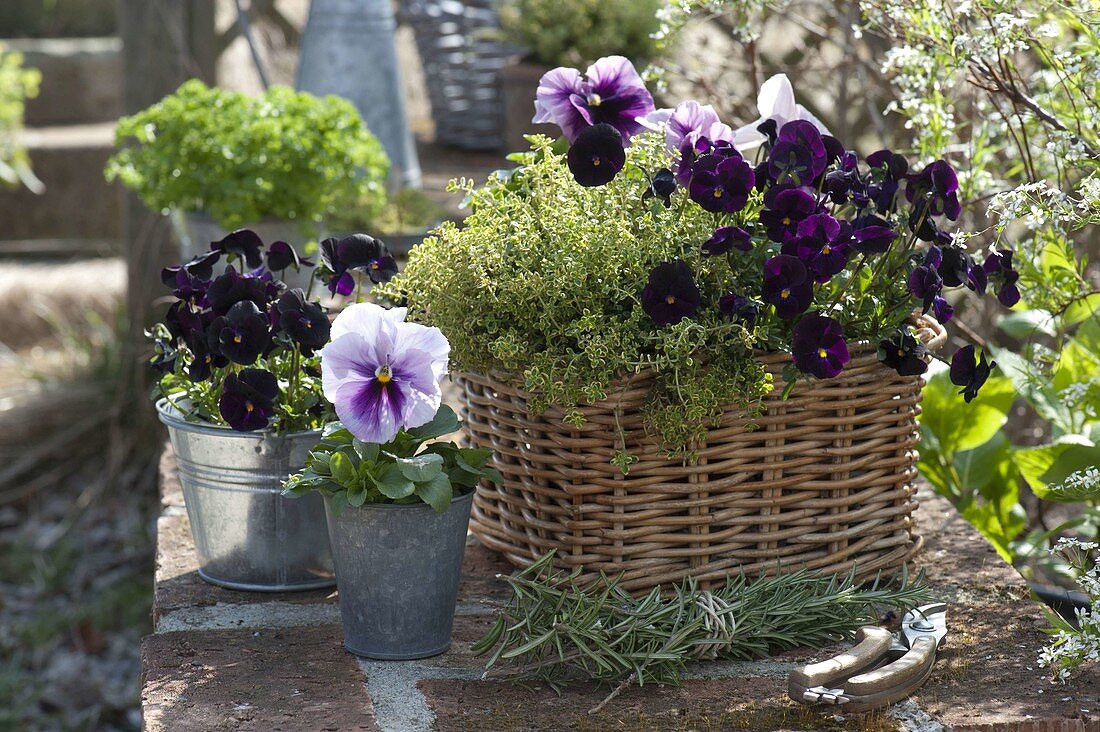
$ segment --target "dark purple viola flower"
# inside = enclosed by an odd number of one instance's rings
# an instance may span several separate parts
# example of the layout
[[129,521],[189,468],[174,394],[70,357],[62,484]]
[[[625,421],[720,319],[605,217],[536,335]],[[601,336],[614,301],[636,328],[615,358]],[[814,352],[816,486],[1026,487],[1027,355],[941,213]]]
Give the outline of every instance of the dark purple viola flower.
[[380,240],[365,234],[355,234],[341,239],[330,237],[322,241],[319,246],[322,262],[326,270],[324,277],[332,294],[349,295],[355,290],[355,281],[351,271],[366,271],[374,283],[386,281],[397,273],[396,264],[385,244]]
[[927,313],[936,297],[940,295],[943,283],[936,269],[932,265],[924,264],[914,268],[908,279],[908,288],[911,294],[923,303],[922,313]]
[[969,283],[969,273],[974,264],[972,257],[961,247],[953,245],[941,248],[941,262],[937,268],[944,285],[948,287],[958,287]]
[[713,213],[735,213],[742,210],[746,205],[755,180],[752,167],[737,153],[723,157],[721,154],[710,153],[699,158],[692,167],[692,175],[689,187],[689,196],[704,209]]
[[770,149],[768,159],[768,176],[771,181],[779,185],[788,184],[798,186],[810,184],[813,180],[814,159],[810,151],[804,147],[789,141],[780,140]]
[[276,241],[269,248],[267,254],[267,266],[270,271],[280,272],[292,266],[296,271],[301,267],[311,267],[315,265],[311,260],[301,257],[291,245],[284,241]]
[[583,129],[576,137],[567,152],[567,164],[575,180],[582,186],[591,187],[604,185],[614,179],[625,163],[626,155],[623,145],[623,137],[615,127],[606,123],[600,123]]
[[761,134],[765,136],[769,147],[775,145],[778,138],[778,124],[776,118],[768,118],[755,127]]
[[630,138],[645,128],[636,120],[653,112],[655,108],[652,97],[631,62],[622,56],[608,56],[598,60],[587,69],[584,80],[575,69],[560,67],[547,72],[540,80],[536,95],[534,123],[553,123],[558,125],[572,144],[585,128],[602,123],[610,124],[619,131],[625,144],[629,144]]
[[825,177],[823,189],[831,202],[838,205],[842,205],[848,202],[849,198],[849,194],[853,189],[853,184],[858,181],[858,177],[851,173],[840,170],[834,170],[828,172]]
[[1012,262],[1013,251],[1005,249],[1001,249],[990,253],[986,259],[983,268],[988,279],[998,285],[997,298],[1005,307],[1011,307],[1020,301],[1020,295],[1017,285],[1019,274],[1014,268]]
[[229,359],[219,354],[212,353],[207,346],[205,339],[197,337],[189,341],[189,348],[192,354],[192,360],[188,367],[188,377],[191,381],[196,383],[208,380],[211,376],[214,368],[223,368],[230,363]]
[[760,304],[748,298],[736,293],[728,293],[720,298],[718,305],[719,312],[737,321],[752,324],[759,316],[761,309]]
[[813,285],[805,265],[795,256],[780,254],[767,260],[764,264],[764,276],[762,288],[762,297],[765,302],[775,306],[777,316],[784,319],[790,319],[807,310],[813,300]]
[[657,170],[649,181],[649,185],[643,195],[643,200],[653,197],[657,198],[663,202],[666,208],[671,207],[671,197],[675,192],[677,188],[677,182],[675,174],[667,168],[662,168]]
[[269,282],[261,278],[239,274],[233,266],[229,264],[223,274],[218,276],[211,282],[206,294],[207,301],[212,311],[217,315],[225,315],[234,304],[243,301],[249,301],[255,303],[258,308],[266,309],[271,293],[268,288]]
[[[941,159],[932,163],[919,173],[907,176],[906,197],[910,204],[926,202],[929,216],[944,216],[953,221],[957,220],[961,212],[961,206],[957,197],[958,183],[956,173],[950,164]],[[918,211],[922,210],[922,206],[914,204],[914,209]]]
[[980,295],[984,295],[987,291],[989,282],[987,273],[985,271],[984,266],[975,263],[970,269],[968,273],[968,287]]
[[760,220],[764,225],[770,239],[781,243],[794,236],[797,230],[798,223],[816,211],[816,200],[807,188],[771,188],[765,195],[764,202],[765,208],[760,214]]
[[216,317],[207,330],[207,346],[211,352],[225,357],[236,363],[246,365],[253,363],[266,349],[270,341],[269,320],[253,302],[245,300],[233,305],[225,316]]
[[874,215],[868,215],[857,219],[854,223],[853,248],[863,254],[881,254],[887,252],[897,237],[897,233],[888,222]]
[[992,370],[996,365],[996,361],[988,361],[984,349],[980,355],[980,360],[975,358],[975,347],[970,344],[957,350],[952,358],[950,368],[950,379],[952,383],[963,388],[959,393],[963,395],[966,402],[970,403],[988,379]]
[[893,152],[887,149],[881,149],[867,156],[866,161],[871,168],[880,169],[884,169],[885,176],[895,181],[900,181],[905,177],[908,171],[908,162],[904,156]]
[[205,301],[207,291],[209,287],[209,281],[200,279],[192,274],[185,268],[179,268],[175,273],[175,286],[172,294],[181,300],[197,305],[202,305]]
[[223,393],[219,401],[219,410],[223,418],[235,431],[246,432],[267,428],[275,411],[275,401],[279,393],[276,377],[270,372],[253,368],[247,368],[238,373],[227,374],[223,387]]
[[926,372],[929,366],[926,360],[927,350],[924,344],[906,330],[891,339],[882,340],[879,345],[878,354],[879,360],[902,376],[911,376],[920,375]]
[[702,246],[702,254],[709,256],[723,255],[733,249],[747,252],[752,250],[752,240],[749,232],[739,227],[733,226],[721,226],[716,229],[710,238]]
[[816,282],[821,283],[827,282],[835,275],[844,269],[849,259],[850,245],[842,241],[832,243],[819,237],[809,236],[799,236],[784,244],[783,249],[785,253],[792,253],[804,263]]
[[826,165],[830,165],[843,160],[848,153],[843,144],[836,137],[826,134],[821,135],[826,154]]
[[278,316],[278,325],[292,340],[300,345],[305,353],[309,353],[324,346],[328,341],[330,333],[330,323],[320,304],[307,300],[303,291],[299,287],[283,293],[273,309]]
[[821,379],[833,378],[843,371],[843,366],[849,362],[850,356],[840,325],[833,319],[815,314],[804,317],[794,326],[792,338],[792,354],[795,365],[799,371],[810,374]]
[[943,261],[942,252],[942,248],[938,246],[931,246],[926,252],[922,263],[938,271]]
[[821,132],[816,125],[807,120],[795,120],[785,123],[779,130],[776,148],[783,143],[791,143],[809,152],[811,163],[808,171],[809,177],[802,182],[808,183],[818,178],[825,170],[829,163],[829,153]]
[[254,269],[263,266],[263,259],[262,255],[263,243],[259,236],[253,231],[248,229],[240,229],[229,234],[220,241],[211,243],[210,247],[212,251],[224,252],[227,256],[235,256],[243,258],[249,268]]
[[694,281],[692,271],[685,261],[679,259],[657,265],[650,273],[648,283],[641,295],[642,308],[658,326],[666,326],[680,322],[683,318],[692,316],[698,309],[701,299],[700,292]]
[[950,302],[945,298],[941,296],[936,296],[933,300],[931,309],[934,317],[939,323],[948,323],[953,317],[954,313],[954,309]]
[[194,279],[205,282],[210,280],[213,275],[213,267],[223,254],[219,251],[212,251],[198,255],[184,264],[171,266],[164,268],[161,273],[161,279],[164,285],[170,287],[177,287],[178,272],[184,271]]

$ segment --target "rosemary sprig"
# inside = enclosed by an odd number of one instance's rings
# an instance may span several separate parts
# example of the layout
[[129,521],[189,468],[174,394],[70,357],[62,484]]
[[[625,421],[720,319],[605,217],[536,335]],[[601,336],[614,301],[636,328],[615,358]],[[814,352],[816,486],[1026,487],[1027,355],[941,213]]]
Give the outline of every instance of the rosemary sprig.
[[513,593],[488,634],[473,647],[478,656],[490,653],[484,678],[541,680],[556,688],[573,679],[620,683],[604,704],[630,683],[679,684],[687,662],[703,659],[753,659],[793,647],[823,647],[852,636],[861,626],[879,623],[882,608],[908,609],[930,600],[930,590],[923,584],[923,572],[911,580],[905,571],[897,585],[876,580],[868,585],[856,584],[853,574],[823,577],[809,570],[750,580],[743,575],[731,576],[722,588],[700,592],[695,581],[688,578],[665,595],[657,587],[642,598],[633,598],[616,579],[606,578],[581,586],[577,573],[570,575],[552,568],[553,551],[516,575],[505,577]]

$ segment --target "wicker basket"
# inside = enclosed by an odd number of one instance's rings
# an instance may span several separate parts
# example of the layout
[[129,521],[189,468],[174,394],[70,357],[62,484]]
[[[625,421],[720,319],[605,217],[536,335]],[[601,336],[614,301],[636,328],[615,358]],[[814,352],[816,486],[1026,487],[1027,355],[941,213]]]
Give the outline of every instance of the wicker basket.
[[[653,376],[644,372],[625,382],[612,400],[582,407],[587,421],[580,429],[563,421],[563,412],[555,407],[540,415],[528,414],[526,393],[498,377],[467,373],[454,376],[464,393],[466,426],[471,443],[494,450],[494,465],[504,476],[503,486],[479,485],[470,526],[480,541],[522,567],[554,548],[560,568],[582,568],[586,576],[623,574],[623,587],[636,592],[694,575],[705,588],[737,571],[753,574],[809,567],[826,572],[849,571],[856,564],[859,577],[898,568],[914,555],[922,543],[912,526],[915,486],[921,377],[902,377],[880,363],[873,347],[853,348],[852,360],[838,378],[798,385],[784,402],[781,372],[790,355],[768,354],[760,357],[775,379],[775,390],[765,399],[766,413],[754,421],[758,429],[749,431],[742,415],[730,411],[697,449],[698,461],[688,466],[662,456],[657,446],[645,437],[641,413]],[[620,444],[618,425],[626,431],[628,452],[640,458],[625,477],[610,461]],[[923,329],[924,340],[934,347],[946,339],[941,325]]]
[[473,150],[496,150],[502,146],[503,107],[500,89],[500,70],[519,50],[513,45],[501,42],[496,8],[498,0],[412,0],[402,5],[401,16],[413,29],[424,72],[438,142]]

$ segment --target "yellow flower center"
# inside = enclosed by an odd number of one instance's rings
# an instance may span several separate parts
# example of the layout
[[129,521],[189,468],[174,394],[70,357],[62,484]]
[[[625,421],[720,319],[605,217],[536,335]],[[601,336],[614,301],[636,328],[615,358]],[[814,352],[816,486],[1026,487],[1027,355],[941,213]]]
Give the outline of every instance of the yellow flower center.
[[791,221],[790,217],[784,217],[782,220],[782,224],[786,226],[790,225]]
[[906,355],[905,354],[904,350],[898,348],[897,352],[897,356],[899,357],[903,357]]
[[675,304],[676,300],[675,296],[670,295],[666,297],[666,303],[670,305],[671,305]]
[[598,157],[593,157],[592,160],[592,165],[595,167],[599,167],[601,164],[601,159]]
[[723,192],[721,188],[719,187],[714,190],[713,195],[716,198],[721,198]]
[[823,359],[827,357],[827,353],[825,349],[820,349],[819,348],[818,353],[819,358]]
[[388,365],[383,365],[377,370],[376,375],[377,380],[383,385],[392,381],[392,376],[390,368]]
[[790,290],[788,289],[784,289],[780,291],[780,296],[783,300],[788,298],[790,294]]
[[370,266],[371,268],[375,270],[379,269],[379,264],[376,262],[372,262]]
[[254,411],[254,405],[250,402],[246,402],[245,408],[248,413],[250,413]]
[[830,254],[831,250],[831,248],[827,245],[825,245],[821,250],[821,255],[826,255]]
[[594,93],[588,96],[588,102],[589,106],[597,107],[601,105],[602,99],[599,94]]
[[311,329],[312,327],[312,323],[308,321],[306,321],[305,326],[307,329]]
[[240,335],[238,334],[239,335],[235,335],[233,339],[234,343],[238,343],[238,344],[242,342],[242,339]]

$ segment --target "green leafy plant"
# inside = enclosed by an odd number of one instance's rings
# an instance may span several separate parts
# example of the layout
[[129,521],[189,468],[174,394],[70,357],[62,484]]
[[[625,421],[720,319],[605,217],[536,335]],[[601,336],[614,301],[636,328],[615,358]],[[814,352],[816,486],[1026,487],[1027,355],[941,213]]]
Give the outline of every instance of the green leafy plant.
[[605,55],[621,55],[637,62],[653,60],[658,54],[657,45],[651,36],[658,28],[656,13],[661,0],[632,0],[628,2],[608,2],[604,0],[506,0],[500,10],[501,26],[508,37],[528,49],[532,61],[547,66],[584,66]]
[[384,444],[366,443],[356,438],[339,422],[326,424],[321,441],[309,454],[304,470],[291,477],[285,484],[285,494],[298,497],[316,489],[331,498],[338,511],[350,506],[385,503],[401,504],[426,503],[439,513],[445,512],[454,496],[469,493],[482,478],[500,481],[499,473],[486,465],[491,455],[491,450],[459,447],[454,443],[434,440],[459,430],[460,422],[451,408],[443,404],[431,422],[422,426],[400,431],[393,440]]
[[0,182],[10,186],[23,185],[36,193],[44,190],[43,185],[32,172],[28,155],[16,139],[23,126],[25,102],[37,95],[41,74],[35,69],[22,68],[23,58],[21,53],[7,51],[0,44]]
[[207,87],[196,79],[184,83],[175,93],[136,115],[121,120],[115,134],[119,150],[108,163],[105,176],[137,192],[149,207],[157,211],[203,212],[211,216],[227,231],[268,218],[294,220],[309,229],[327,216],[355,205],[374,215],[385,207],[389,162],[378,140],[369,132],[352,103],[334,96],[319,98],[283,87],[274,87],[254,99],[238,92]]
[[687,662],[702,659],[753,659],[800,646],[820,648],[850,637],[862,626],[879,623],[882,608],[909,609],[929,600],[930,592],[919,575],[911,581],[905,574],[895,587],[876,581],[869,586],[854,582],[854,576],[823,576],[808,570],[750,580],[743,575],[731,576],[724,585],[710,591],[700,591],[692,578],[671,588],[655,588],[644,597],[634,598],[613,579],[604,578],[587,586],[579,584],[576,576],[553,570],[552,551],[515,576],[504,577],[513,594],[488,633],[473,648],[476,654],[490,654],[485,675],[515,680],[538,679],[556,687],[570,680],[585,679],[621,683],[611,696],[630,684],[679,684]]

